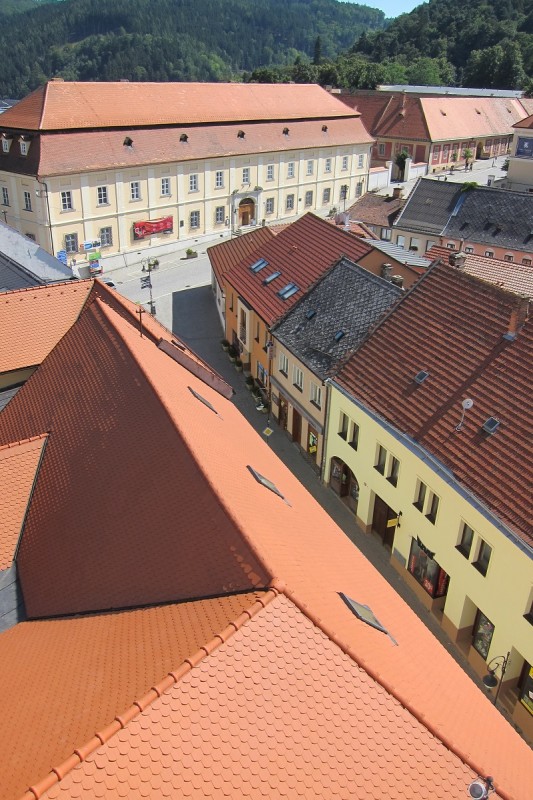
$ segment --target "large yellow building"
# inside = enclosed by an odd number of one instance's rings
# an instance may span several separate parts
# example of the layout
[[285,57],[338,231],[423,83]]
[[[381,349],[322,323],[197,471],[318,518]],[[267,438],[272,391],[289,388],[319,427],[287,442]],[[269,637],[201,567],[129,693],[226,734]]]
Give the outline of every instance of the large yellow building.
[[363,126],[358,114],[317,85],[98,83],[74,83],[52,80],[3,114],[0,123],[0,204],[6,222],[69,262],[105,261],[119,265],[128,253],[161,254],[218,234],[222,237],[241,229],[294,218],[309,210],[339,208],[366,191],[372,139]]
[[391,551],[391,562],[481,675],[494,668],[497,680],[503,679],[499,697],[523,732],[533,741],[533,528],[531,512],[533,407],[530,394],[533,335],[527,299],[478,280],[444,263],[433,267],[351,359],[331,383],[324,478],[353,511],[359,524]]

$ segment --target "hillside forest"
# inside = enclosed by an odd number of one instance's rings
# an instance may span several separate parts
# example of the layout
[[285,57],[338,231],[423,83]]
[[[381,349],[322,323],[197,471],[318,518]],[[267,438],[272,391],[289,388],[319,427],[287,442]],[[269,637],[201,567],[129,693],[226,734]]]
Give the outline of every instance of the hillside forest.
[[533,94],[533,0],[432,0],[393,20],[386,20],[382,12],[366,6],[331,0],[133,0],[0,0],[0,45],[5,56],[0,77],[0,96],[20,98],[54,75],[68,80],[203,81],[315,82],[347,88],[372,88],[381,83],[461,86],[491,88],[522,88]]

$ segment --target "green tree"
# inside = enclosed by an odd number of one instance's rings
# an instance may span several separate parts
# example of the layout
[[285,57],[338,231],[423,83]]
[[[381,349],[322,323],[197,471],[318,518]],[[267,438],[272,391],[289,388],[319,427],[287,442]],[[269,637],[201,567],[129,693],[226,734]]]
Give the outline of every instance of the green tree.
[[317,36],[314,47],[313,65],[318,66],[322,63],[322,44],[321,37]]

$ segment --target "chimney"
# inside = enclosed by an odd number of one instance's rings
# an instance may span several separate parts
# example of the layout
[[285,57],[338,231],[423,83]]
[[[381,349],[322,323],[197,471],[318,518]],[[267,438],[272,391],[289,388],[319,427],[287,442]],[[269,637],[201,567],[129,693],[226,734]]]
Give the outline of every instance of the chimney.
[[511,310],[510,315],[507,333],[503,334],[503,338],[508,341],[514,341],[528,317],[529,305],[529,299],[526,295],[517,297],[517,302]]
[[466,262],[466,254],[461,251],[456,253],[455,252],[451,253],[449,257],[449,261],[450,265],[456,267],[459,271],[464,271]]
[[384,263],[381,267],[381,277],[385,280],[390,282],[391,281],[392,271],[392,265],[389,263]]
[[396,275],[392,275],[391,279],[391,283],[396,286],[403,289],[404,277],[398,274]]
[[397,200],[402,198],[402,187],[394,187],[392,197]]

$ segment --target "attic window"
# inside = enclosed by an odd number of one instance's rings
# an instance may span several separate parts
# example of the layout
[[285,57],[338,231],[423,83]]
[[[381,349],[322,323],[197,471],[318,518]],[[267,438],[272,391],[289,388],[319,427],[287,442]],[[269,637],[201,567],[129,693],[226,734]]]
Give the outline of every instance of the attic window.
[[180,135],[180,142],[184,142],[184,143],[188,142],[188,135],[185,133],[184,133]]
[[311,320],[316,314],[317,313],[315,309],[309,309],[306,314],[305,316],[307,320]]
[[133,146],[133,141],[129,136],[125,137],[123,144],[125,147],[132,148]]
[[283,135],[288,136],[289,134],[289,128],[287,127],[286,126],[283,130]]
[[278,291],[278,295],[281,299],[286,300],[295,294],[299,289],[297,285],[291,282]]
[[281,275],[281,271],[275,271],[268,276],[263,280],[263,284],[266,285],[270,284],[271,282]]
[[482,426],[483,431],[490,435],[494,434],[500,426],[500,422],[497,418],[490,416],[485,422]]
[[327,125],[323,125],[322,128],[322,132],[326,133],[328,131],[328,127]]
[[247,468],[257,482],[281,498],[285,502],[290,505],[284,496],[279,490],[274,483],[262,475],[249,465],[247,465]]
[[193,389],[193,388],[189,386],[187,387],[193,396],[207,407],[212,411],[218,416],[218,413],[211,403]]
[[30,141],[27,140],[23,138],[22,137],[19,141],[21,155],[26,156],[28,153],[30,145]]
[[362,621],[380,631],[388,635],[388,631],[377,619],[371,609],[367,606],[353,600],[340,591],[339,595],[344,602],[357,618]]
[[237,138],[244,139],[245,137],[245,132],[243,130],[239,130],[237,136],[239,137]]
[[4,153],[8,153],[10,149],[11,143],[11,137],[3,136],[2,137],[2,150]]
[[419,384],[419,385],[423,383],[429,376],[429,372],[425,370],[421,370],[415,375],[414,379],[415,383]]
[[339,342],[345,335],[345,333],[343,330],[339,330],[334,336],[335,342]]
[[250,266],[250,270],[255,273],[257,273],[263,269],[264,267],[268,265],[268,261],[266,259],[262,258],[255,262]]

